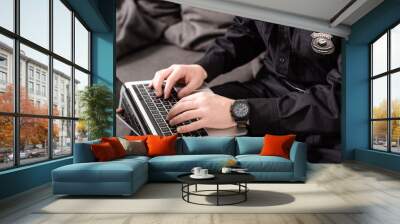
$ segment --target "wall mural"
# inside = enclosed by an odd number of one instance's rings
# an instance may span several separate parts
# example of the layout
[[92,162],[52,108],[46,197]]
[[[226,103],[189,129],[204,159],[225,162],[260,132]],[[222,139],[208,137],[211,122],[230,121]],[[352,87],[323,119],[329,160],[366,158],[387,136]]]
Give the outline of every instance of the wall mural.
[[163,1],[147,1],[119,0],[117,7],[117,70],[119,106],[117,110],[117,135],[143,135],[216,136],[235,136],[240,135],[255,136],[296,134],[296,140],[306,142],[308,146],[308,160],[312,162],[341,162],[340,140],[341,76],[341,39],[330,34],[310,31],[210,11]]

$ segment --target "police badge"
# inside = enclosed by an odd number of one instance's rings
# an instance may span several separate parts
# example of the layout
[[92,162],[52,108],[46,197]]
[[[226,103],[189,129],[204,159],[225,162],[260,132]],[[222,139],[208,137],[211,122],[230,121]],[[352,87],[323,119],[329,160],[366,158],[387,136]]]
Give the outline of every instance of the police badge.
[[313,32],[311,35],[312,39],[311,44],[311,46],[314,52],[325,55],[330,54],[331,54],[335,51],[335,47],[331,39],[332,37],[332,35],[325,33],[321,33]]

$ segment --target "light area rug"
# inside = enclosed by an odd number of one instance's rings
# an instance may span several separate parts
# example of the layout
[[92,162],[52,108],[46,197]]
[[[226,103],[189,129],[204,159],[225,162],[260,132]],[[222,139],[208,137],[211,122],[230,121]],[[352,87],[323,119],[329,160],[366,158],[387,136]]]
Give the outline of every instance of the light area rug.
[[[105,213],[109,214],[142,213],[360,213],[360,206],[355,203],[349,203],[333,193],[318,185],[314,184],[287,184],[275,183],[269,184],[261,183],[249,184],[248,200],[240,204],[223,206],[209,206],[190,204],[182,200],[181,195],[181,185],[176,183],[151,183],[146,185],[134,195],[130,197],[77,197],[65,196],[56,198],[55,200],[37,210],[36,213],[75,214],[92,214]],[[194,196],[190,199],[196,202],[211,204],[215,202],[215,197],[200,197]],[[214,185],[201,185],[197,190],[206,190],[215,189]],[[231,197],[225,197],[222,202],[230,202],[239,198]],[[224,190],[234,188],[234,186],[224,186]]]

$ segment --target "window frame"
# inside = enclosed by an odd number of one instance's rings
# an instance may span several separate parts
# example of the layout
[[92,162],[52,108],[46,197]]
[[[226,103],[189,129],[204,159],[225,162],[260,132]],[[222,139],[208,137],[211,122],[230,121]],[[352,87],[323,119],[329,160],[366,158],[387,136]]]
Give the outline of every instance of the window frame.
[[[397,21],[388,28],[374,39],[368,44],[369,48],[369,105],[369,148],[370,150],[382,152],[394,154],[400,154],[400,152],[396,152],[392,151],[392,121],[400,121],[400,117],[392,117],[391,104],[392,104],[391,93],[391,82],[392,76],[400,72],[400,67],[395,68],[391,69],[391,50],[392,52],[391,43],[391,33],[394,28],[400,25],[400,21]],[[386,107],[387,113],[385,118],[373,118],[373,92],[374,90],[373,85],[373,81],[377,79],[382,77],[386,77],[387,93],[387,103]],[[387,36],[387,53],[387,68],[385,72],[378,74],[374,76],[373,71],[373,44],[378,40],[386,34]],[[373,123],[377,121],[387,121],[386,128],[387,135],[386,142],[387,147],[385,151],[374,148]]]
[[[91,55],[92,45],[91,41],[92,35],[92,31],[78,14],[72,8],[65,0],[59,0],[67,9],[71,11],[71,16],[70,20],[71,24],[71,59],[67,59],[53,51],[53,14],[53,0],[48,0],[49,8],[49,45],[47,49],[20,35],[20,0],[14,0],[13,3],[14,16],[13,21],[14,30],[12,31],[0,26],[0,35],[7,37],[12,39],[14,45],[12,55],[12,73],[14,81],[14,87],[13,112],[4,112],[0,111],[0,115],[5,117],[10,116],[13,120],[13,166],[0,168],[0,172],[21,167],[45,162],[51,160],[56,160],[68,157],[73,156],[75,139],[75,128],[76,122],[80,118],[75,116],[75,108],[72,106],[70,116],[57,116],[53,114],[53,64],[54,59],[71,67],[71,90],[72,94],[71,105],[75,104],[75,90],[74,86],[75,78],[75,69],[87,74],[89,78],[88,86],[92,85],[92,59]],[[20,76],[20,45],[22,44],[48,56],[48,79],[46,87],[48,102],[48,111],[46,115],[21,113],[20,108],[20,87],[21,83]],[[20,153],[20,119],[25,117],[30,118],[42,118],[47,119],[48,124],[47,149],[48,153],[47,157],[40,161],[31,163],[21,164]],[[52,155],[54,151],[53,140],[53,122],[57,120],[65,120],[71,122],[71,153],[67,155],[57,156]],[[75,18],[81,23],[88,32],[88,70],[75,63]],[[36,80],[36,70],[33,70],[33,81],[35,86]],[[29,64],[27,64],[27,81],[30,80],[28,69]],[[41,83],[40,75],[38,82]]]

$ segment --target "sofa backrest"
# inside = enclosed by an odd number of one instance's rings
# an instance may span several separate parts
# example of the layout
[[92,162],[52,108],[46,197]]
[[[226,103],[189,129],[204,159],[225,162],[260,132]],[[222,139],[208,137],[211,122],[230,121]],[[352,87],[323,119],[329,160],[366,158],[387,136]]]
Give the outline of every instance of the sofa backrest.
[[[206,136],[208,137],[183,137],[178,139],[177,144],[177,154],[186,154],[190,155],[203,154],[225,154],[230,155],[259,154],[263,146],[263,137],[212,137]],[[94,140],[81,143],[76,143],[74,151],[74,163],[89,162],[94,162],[95,158],[90,148],[90,144],[95,144],[100,142],[100,140]]]
[[88,141],[79,143],[75,143],[74,147],[73,160],[74,163],[80,163],[91,162],[95,162],[96,160],[91,150],[91,145],[100,143],[100,140],[94,140],[92,141]]
[[235,141],[234,137],[183,137],[178,140],[177,147],[177,154],[187,154],[191,155],[200,154],[220,154],[235,155]]
[[251,154],[259,154],[263,146],[263,137],[236,137],[236,155]]

